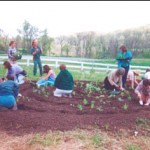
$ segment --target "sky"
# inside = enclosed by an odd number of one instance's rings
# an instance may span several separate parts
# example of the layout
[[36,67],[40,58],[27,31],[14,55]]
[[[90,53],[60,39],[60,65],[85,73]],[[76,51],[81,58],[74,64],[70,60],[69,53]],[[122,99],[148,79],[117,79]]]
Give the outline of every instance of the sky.
[[112,32],[118,30],[124,30],[130,28],[134,28],[150,24],[150,1],[69,1],[12,1],[0,1],[0,29],[4,30],[7,35],[8,33],[10,37],[18,35],[17,28],[21,28],[24,21],[27,20],[31,24],[37,27],[41,30],[47,29],[50,37],[54,37],[64,35],[70,35],[79,32],[93,31],[103,33]]

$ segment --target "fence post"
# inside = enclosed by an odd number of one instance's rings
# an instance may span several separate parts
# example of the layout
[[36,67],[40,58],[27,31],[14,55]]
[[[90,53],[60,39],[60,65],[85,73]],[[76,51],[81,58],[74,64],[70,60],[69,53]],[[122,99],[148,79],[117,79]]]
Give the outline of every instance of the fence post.
[[81,61],[81,70],[83,70],[83,63]]
[[106,73],[107,72],[109,71],[109,65],[107,65]]
[[30,64],[30,59],[28,57],[27,62],[27,66],[31,65]]
[[55,67],[57,70],[58,63],[57,59],[55,63]]

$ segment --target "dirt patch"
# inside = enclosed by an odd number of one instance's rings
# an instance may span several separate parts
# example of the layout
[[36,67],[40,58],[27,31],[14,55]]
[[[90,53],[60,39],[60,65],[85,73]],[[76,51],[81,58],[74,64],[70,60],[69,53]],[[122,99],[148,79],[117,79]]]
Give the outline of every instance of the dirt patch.
[[[102,83],[91,82],[85,81],[76,81],[74,90],[72,98],[64,98],[66,97],[58,98],[53,96],[54,87],[48,87],[39,89],[34,87],[28,82],[20,87],[20,92],[24,97],[19,98],[18,105],[18,110],[16,111],[9,110],[0,112],[0,131],[5,131],[9,134],[21,135],[26,134],[32,133],[43,132],[50,130],[60,130],[62,131],[76,129],[74,128],[87,129],[91,126],[100,128],[108,131],[115,132],[125,128],[125,131],[133,131],[138,130],[145,134],[149,134],[150,132],[147,128],[149,127],[150,113],[150,106],[140,106],[136,96],[132,90],[128,88],[125,92],[115,95],[115,96],[102,88]],[[138,128],[140,124],[142,128]]]

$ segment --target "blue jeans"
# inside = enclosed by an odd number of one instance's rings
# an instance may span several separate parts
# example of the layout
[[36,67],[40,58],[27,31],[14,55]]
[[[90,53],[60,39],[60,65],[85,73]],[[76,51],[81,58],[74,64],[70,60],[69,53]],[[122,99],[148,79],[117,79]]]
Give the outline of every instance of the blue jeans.
[[33,74],[35,76],[37,72],[37,65],[38,65],[40,72],[41,77],[43,72],[42,71],[42,64],[40,59],[34,59],[34,63]]
[[122,77],[122,83],[123,89],[125,86],[125,84],[126,82],[129,69],[129,66],[126,67],[122,66],[121,67],[125,69],[125,73]]
[[4,95],[0,96],[0,106],[7,107],[5,108],[10,108],[14,106],[16,103],[15,97],[11,95]]
[[36,84],[40,86],[44,86],[49,85],[53,86],[55,81],[55,79],[53,78],[49,78],[48,80],[44,80],[44,79],[39,80]]

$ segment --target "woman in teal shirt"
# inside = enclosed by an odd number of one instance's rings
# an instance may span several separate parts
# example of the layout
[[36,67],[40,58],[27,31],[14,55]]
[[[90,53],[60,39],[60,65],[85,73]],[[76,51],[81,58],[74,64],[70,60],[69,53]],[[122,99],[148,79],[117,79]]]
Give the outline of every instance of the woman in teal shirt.
[[121,67],[125,69],[125,73],[122,78],[123,89],[125,86],[125,85],[127,78],[128,72],[130,67],[130,63],[132,59],[132,54],[129,50],[128,51],[124,45],[120,47],[120,51],[121,50],[118,54],[117,58],[118,64],[118,68],[122,68]]

